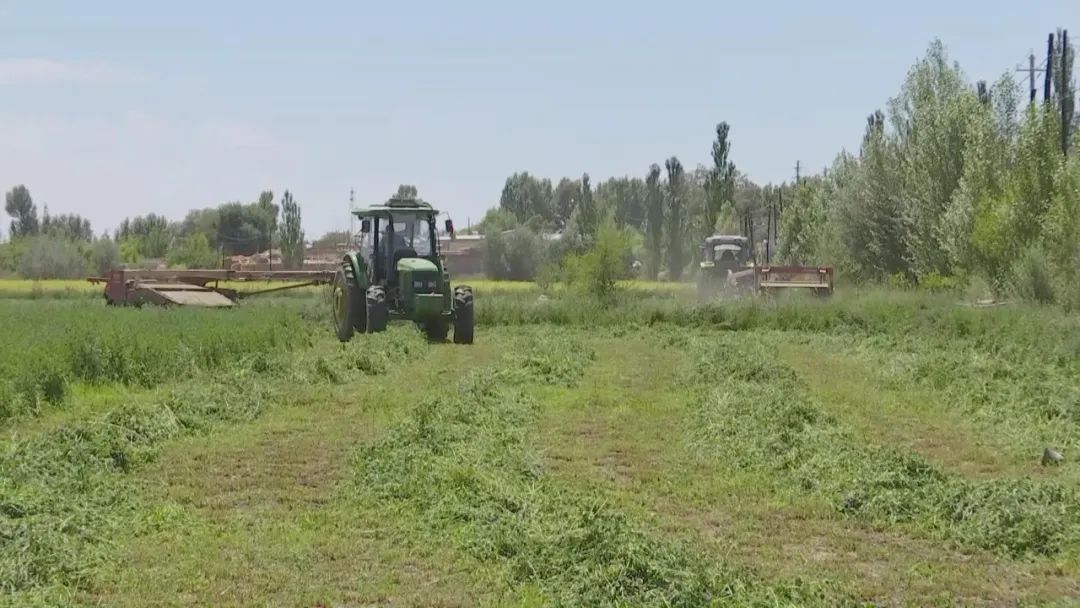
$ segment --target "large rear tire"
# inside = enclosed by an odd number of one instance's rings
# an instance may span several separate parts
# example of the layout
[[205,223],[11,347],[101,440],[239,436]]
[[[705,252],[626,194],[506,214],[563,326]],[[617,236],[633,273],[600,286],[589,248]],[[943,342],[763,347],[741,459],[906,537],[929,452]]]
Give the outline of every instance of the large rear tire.
[[379,286],[373,286],[367,289],[366,298],[366,329],[368,333],[375,333],[385,331],[387,324],[387,308],[385,291],[383,287]]
[[461,286],[454,289],[454,329],[453,342],[457,344],[472,344],[474,337],[474,317],[473,294],[471,287]]
[[351,267],[346,263],[338,272],[335,278],[332,289],[332,303],[336,334],[339,340],[343,342],[349,341],[357,330],[364,332],[364,307],[361,300],[359,288],[353,275]]

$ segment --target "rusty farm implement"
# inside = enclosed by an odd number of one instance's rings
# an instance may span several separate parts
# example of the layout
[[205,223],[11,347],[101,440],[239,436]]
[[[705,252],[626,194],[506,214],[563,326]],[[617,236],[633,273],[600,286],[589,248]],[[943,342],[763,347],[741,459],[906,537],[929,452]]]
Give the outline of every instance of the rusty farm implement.
[[[329,284],[334,278],[334,271],[250,271],[206,269],[202,270],[149,270],[119,269],[111,271],[107,277],[93,277],[88,280],[94,283],[105,283],[104,296],[108,304],[141,306],[146,304],[166,306],[229,307],[244,298],[312,286]],[[233,288],[239,284],[249,284],[261,287],[250,291]],[[265,288],[262,284],[270,282],[280,282],[286,284]],[[220,286],[223,282],[231,286],[225,287]]]

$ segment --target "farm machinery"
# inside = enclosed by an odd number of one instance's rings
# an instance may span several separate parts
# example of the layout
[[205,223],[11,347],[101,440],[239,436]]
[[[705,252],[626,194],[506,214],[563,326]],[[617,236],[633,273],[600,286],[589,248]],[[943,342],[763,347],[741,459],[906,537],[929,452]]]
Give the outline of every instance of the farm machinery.
[[833,267],[815,266],[756,264],[752,244],[748,237],[735,235],[713,235],[705,239],[702,261],[699,265],[698,282],[698,293],[701,298],[708,299],[725,292],[735,292],[767,294],[789,289],[809,290],[818,295],[831,295],[833,290]]
[[[413,321],[433,341],[444,341],[453,326],[453,342],[472,345],[474,329],[473,293],[471,287],[462,285],[451,288],[448,272],[439,248],[436,221],[439,212],[429,204],[414,198],[394,196],[384,205],[374,205],[353,212],[361,222],[359,251],[347,253],[332,283],[333,315],[337,337],[343,342],[351,339],[355,333],[373,333],[385,331],[389,319]],[[453,224],[448,218],[445,228],[447,233],[453,235]]]
[[[243,298],[311,286],[329,284],[334,276],[333,271],[249,271],[205,269],[179,270],[114,269],[105,277],[90,277],[89,282],[105,284],[104,296],[108,305],[128,305],[191,306],[221,308],[230,307]],[[222,281],[233,284],[275,282],[288,282],[283,286],[245,291],[219,286]]]

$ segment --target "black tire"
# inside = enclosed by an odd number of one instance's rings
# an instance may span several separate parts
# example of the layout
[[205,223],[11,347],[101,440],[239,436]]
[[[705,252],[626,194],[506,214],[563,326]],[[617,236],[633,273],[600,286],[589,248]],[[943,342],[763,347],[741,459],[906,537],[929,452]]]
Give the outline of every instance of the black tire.
[[343,342],[349,341],[357,330],[364,332],[364,308],[361,301],[359,287],[352,275],[351,265],[346,264],[338,271],[333,284],[331,302],[336,334],[339,340]]
[[387,324],[387,308],[385,291],[383,287],[379,286],[373,286],[367,289],[366,298],[366,331],[369,333],[375,333],[385,331]]
[[351,296],[353,315],[353,327],[357,333],[364,333],[366,330],[366,308],[363,297],[364,293],[360,286],[360,282],[359,277],[354,276],[353,269],[351,264],[346,264],[345,269],[346,276],[349,280],[352,297]]
[[440,319],[438,320],[426,322],[423,326],[423,330],[428,341],[436,343],[440,343],[445,341],[449,332],[449,325],[447,321]]
[[461,286],[454,289],[454,328],[453,343],[458,344],[472,344],[474,339],[474,317],[473,294],[471,287]]

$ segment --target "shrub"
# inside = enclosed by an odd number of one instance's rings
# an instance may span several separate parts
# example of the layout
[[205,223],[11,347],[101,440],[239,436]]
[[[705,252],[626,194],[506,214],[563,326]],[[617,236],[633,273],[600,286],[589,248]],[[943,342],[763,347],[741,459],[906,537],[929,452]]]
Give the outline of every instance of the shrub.
[[18,270],[19,262],[26,248],[27,243],[27,239],[17,239],[4,243],[0,243],[0,276],[9,275],[14,275]]
[[890,288],[897,289],[907,289],[911,288],[912,284],[910,277],[906,274],[902,272],[898,272],[888,276],[887,284]]
[[544,246],[540,235],[523,225],[512,230],[488,234],[484,241],[483,248],[485,271],[488,277],[497,280],[532,280],[543,257]]
[[89,255],[91,269],[99,276],[103,276],[107,275],[109,271],[119,266],[121,261],[120,249],[116,242],[107,237],[102,237],[94,241],[90,248]]
[[569,256],[566,262],[566,270],[569,281],[585,292],[590,294],[603,301],[611,301],[617,290],[617,281],[626,275],[628,254],[632,245],[629,233],[607,222],[598,230],[595,243],[585,254]]
[[1024,300],[1046,304],[1054,302],[1054,295],[1051,276],[1048,261],[1044,252],[1039,247],[1030,247],[1024,251],[1014,264],[1012,274],[1012,286],[1015,293]]
[[549,259],[540,265],[536,273],[535,280],[538,287],[544,291],[548,291],[558,282],[561,270],[558,264]]
[[182,266],[188,268],[214,268],[217,259],[205,234],[201,233],[195,233],[185,238],[180,247],[170,252],[168,258],[168,264],[175,266]]
[[936,272],[932,272],[921,279],[918,286],[920,290],[932,293],[951,292],[959,290],[965,284],[962,280],[954,276],[944,276]]
[[39,280],[46,279],[67,279],[82,278],[87,272],[87,261],[77,243],[63,239],[39,235],[31,240],[18,262],[18,272],[23,278]]

